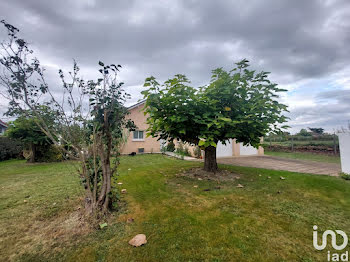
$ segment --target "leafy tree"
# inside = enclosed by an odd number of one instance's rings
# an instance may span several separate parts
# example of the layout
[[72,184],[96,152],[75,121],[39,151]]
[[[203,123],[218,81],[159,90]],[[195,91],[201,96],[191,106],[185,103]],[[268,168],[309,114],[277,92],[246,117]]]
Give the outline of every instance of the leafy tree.
[[324,133],[324,129],[322,128],[311,128],[309,127],[308,129],[315,134],[320,135],[322,135]]
[[238,142],[242,142],[257,147],[260,142],[260,138],[270,131],[279,131],[286,126],[279,126],[287,120],[283,113],[288,110],[286,106],[278,102],[278,93],[286,90],[278,88],[276,84],[270,82],[267,72],[257,73],[253,70],[249,70],[249,65],[247,59],[236,63],[236,67],[229,71],[219,68],[212,71],[211,83],[198,89],[190,86],[190,82],[185,75],[178,74],[173,78],[166,81],[161,86],[154,77],[147,78],[144,85],[148,90],[142,91],[146,100],[145,113],[149,114],[148,122],[149,126],[149,135],[167,140],[178,139],[182,141],[201,146],[205,151],[205,158],[204,169],[213,172],[217,171],[216,152],[216,146],[219,141],[225,142],[232,138],[236,138]]
[[[119,149],[122,144],[124,129],[135,130],[135,124],[126,118],[128,111],[123,105],[129,95],[125,93],[122,87],[123,83],[117,81],[117,75],[121,66],[113,64],[109,65],[99,62],[99,69],[100,77],[96,80],[86,81],[79,76],[80,69],[75,61],[67,81],[66,73],[59,69],[59,75],[62,81],[61,92],[53,91],[46,83],[43,70],[38,59],[33,56],[33,52],[26,41],[18,37],[19,29],[3,21],[2,22],[8,33],[8,39],[1,44],[0,55],[0,63],[2,67],[0,82],[4,90],[1,94],[9,99],[9,110],[7,114],[12,115],[25,114],[29,111],[33,114],[35,122],[42,132],[46,134],[52,142],[63,151],[65,156],[77,161],[73,163],[79,163],[76,167],[81,178],[86,192],[85,203],[86,210],[89,215],[93,215],[97,218],[106,213],[110,207],[115,205],[112,201],[116,199],[112,181],[117,175]],[[43,105],[54,118],[54,124],[51,126],[41,112]]]
[[305,129],[301,129],[298,134],[298,135],[303,136],[311,136],[311,133],[309,132]]
[[38,147],[41,146],[40,149],[45,151],[40,153],[44,154],[48,151],[52,143],[47,136],[37,125],[33,118],[28,118],[21,116],[14,121],[10,123],[8,128],[6,132],[6,135],[11,138],[16,139],[22,142],[31,152],[28,162],[32,163],[38,161],[37,155]]

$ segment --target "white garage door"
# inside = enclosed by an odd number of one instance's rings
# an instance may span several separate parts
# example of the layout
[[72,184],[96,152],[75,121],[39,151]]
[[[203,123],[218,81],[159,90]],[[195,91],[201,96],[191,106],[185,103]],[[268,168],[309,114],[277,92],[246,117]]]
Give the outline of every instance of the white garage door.
[[230,140],[231,141],[226,141],[226,145],[220,142],[217,145],[217,149],[216,151],[217,157],[228,157],[232,156],[232,141]]
[[258,154],[258,150],[255,148],[249,145],[250,146],[244,146],[243,143],[240,143],[240,155],[254,155]]

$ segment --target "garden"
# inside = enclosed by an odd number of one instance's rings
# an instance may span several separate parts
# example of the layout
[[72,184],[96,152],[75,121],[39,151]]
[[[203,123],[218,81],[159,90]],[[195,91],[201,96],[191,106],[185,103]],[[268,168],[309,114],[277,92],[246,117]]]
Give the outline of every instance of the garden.
[[[125,156],[121,157],[118,180],[120,190],[126,189],[125,193],[119,193],[118,207],[103,223],[104,227],[93,227],[78,214],[84,209],[83,202],[84,192],[71,164],[66,162],[29,164],[22,160],[9,160],[0,163],[0,205],[0,245],[2,261],[181,261],[325,261],[327,252],[315,250],[312,243],[312,227],[316,224],[320,230],[350,228],[350,182],[336,177],[322,176],[231,166],[220,166],[225,172],[222,179],[183,176],[184,171],[198,167],[200,163],[180,160],[156,154]],[[148,242],[140,247],[129,246],[128,241],[139,233],[145,234]]]

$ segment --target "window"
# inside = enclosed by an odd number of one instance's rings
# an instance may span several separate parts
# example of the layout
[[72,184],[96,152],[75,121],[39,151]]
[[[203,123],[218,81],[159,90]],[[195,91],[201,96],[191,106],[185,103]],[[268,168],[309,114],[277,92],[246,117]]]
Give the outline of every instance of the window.
[[144,153],[144,148],[138,148],[138,153]]
[[144,131],[133,131],[133,141],[144,141]]

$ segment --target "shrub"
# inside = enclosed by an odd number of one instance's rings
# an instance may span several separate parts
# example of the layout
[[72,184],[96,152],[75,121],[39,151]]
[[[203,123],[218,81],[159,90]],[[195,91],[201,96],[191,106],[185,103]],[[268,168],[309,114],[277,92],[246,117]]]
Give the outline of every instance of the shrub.
[[346,180],[350,180],[350,174],[346,173],[340,173],[341,177]]
[[166,150],[170,152],[174,152],[175,150],[175,145],[173,141],[171,141],[167,144],[166,149]]
[[182,156],[191,156],[191,152],[190,154],[188,147],[183,145],[182,141],[181,143],[180,141],[178,148],[176,149],[176,153]]
[[194,150],[194,154],[196,158],[200,158],[201,156],[201,150],[199,146],[196,146]]
[[0,139],[0,161],[2,161],[14,158],[20,158],[22,157],[21,154],[23,150],[23,146],[22,143],[17,140],[6,137],[1,136]]
[[62,153],[58,147],[54,145],[46,145],[44,146],[39,146],[37,147],[36,156],[36,162],[56,162],[63,161],[63,157]]
[[188,147],[186,145],[184,149],[184,154],[188,156],[192,156],[191,152],[190,152]]
[[160,152],[164,154],[167,150],[166,146],[162,145],[160,151],[162,151]]
[[175,152],[180,155],[184,156],[184,149],[183,144],[181,141],[178,146],[179,147],[177,147]]

